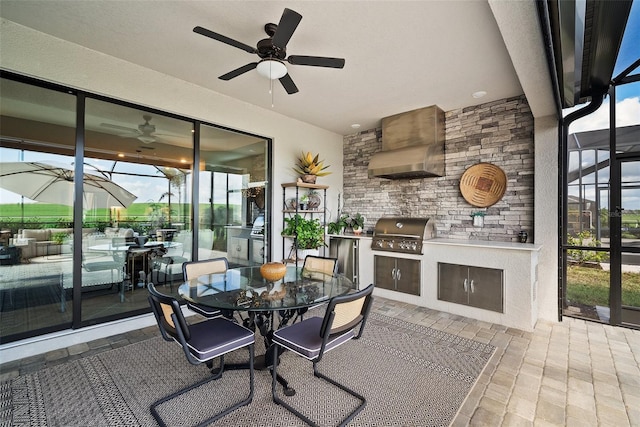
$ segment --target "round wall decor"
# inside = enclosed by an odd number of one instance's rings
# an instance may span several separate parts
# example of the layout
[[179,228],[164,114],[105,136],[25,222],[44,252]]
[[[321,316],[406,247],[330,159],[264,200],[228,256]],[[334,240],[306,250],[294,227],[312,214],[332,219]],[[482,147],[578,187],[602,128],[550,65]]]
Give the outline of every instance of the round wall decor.
[[478,207],[487,207],[492,205],[499,201],[504,195],[506,188],[506,176],[503,170],[497,166],[489,163],[479,163],[468,168],[463,174],[460,181],[460,188],[463,198],[472,205]]

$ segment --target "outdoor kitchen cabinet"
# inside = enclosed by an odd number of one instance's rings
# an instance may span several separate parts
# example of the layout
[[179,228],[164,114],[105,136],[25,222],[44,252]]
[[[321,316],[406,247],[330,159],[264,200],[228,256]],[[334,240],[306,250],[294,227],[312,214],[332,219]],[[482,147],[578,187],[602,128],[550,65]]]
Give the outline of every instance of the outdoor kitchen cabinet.
[[376,255],[374,258],[375,287],[416,295],[420,296],[420,275],[421,265],[420,260],[382,256]]
[[503,313],[503,287],[504,279],[503,270],[446,263],[438,263],[438,299],[446,301]]
[[243,236],[243,229],[236,227],[227,227],[227,256],[229,264],[248,265],[249,263],[249,239]]

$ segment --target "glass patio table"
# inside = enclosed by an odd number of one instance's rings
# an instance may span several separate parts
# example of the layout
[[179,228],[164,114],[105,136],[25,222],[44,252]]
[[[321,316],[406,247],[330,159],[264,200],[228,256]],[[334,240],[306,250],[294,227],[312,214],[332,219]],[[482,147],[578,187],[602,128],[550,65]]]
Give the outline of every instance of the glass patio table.
[[[242,324],[252,330],[258,329],[264,340],[266,352],[256,358],[256,369],[270,368],[273,364],[272,355],[272,335],[274,330],[283,327],[292,319],[309,308],[329,301],[332,297],[346,294],[355,289],[353,283],[342,274],[331,275],[315,274],[313,278],[303,276],[301,267],[288,266],[284,278],[274,282],[269,282],[262,277],[259,266],[228,269],[225,273],[206,274],[182,283],[178,289],[178,294],[187,301],[220,310],[226,318],[233,318],[234,312],[247,312],[247,317],[242,318]],[[283,385],[285,394],[292,395],[296,393],[281,376],[277,380]],[[225,369],[232,369],[245,366],[229,366],[225,365]]]

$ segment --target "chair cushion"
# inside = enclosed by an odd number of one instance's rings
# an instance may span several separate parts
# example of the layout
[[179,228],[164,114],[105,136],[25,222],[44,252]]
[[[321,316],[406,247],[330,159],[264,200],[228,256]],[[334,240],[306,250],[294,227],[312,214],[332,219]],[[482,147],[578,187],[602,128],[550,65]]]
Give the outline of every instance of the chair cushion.
[[[322,343],[322,339],[319,332],[322,324],[323,318],[319,317],[312,317],[303,321],[281,329],[274,332],[273,341],[282,346],[301,355],[310,360],[316,358],[319,354]],[[347,332],[330,336],[325,347],[325,352],[337,347],[353,338],[355,335],[352,329]]]
[[222,315],[220,311],[206,306],[194,303],[188,302],[187,307],[191,310],[203,316],[208,318],[212,318],[217,317]]
[[23,238],[33,238],[37,241],[49,241],[51,237],[51,231],[48,229],[24,229],[22,235]]
[[238,324],[222,318],[213,319],[193,324],[189,326],[191,337],[187,344],[192,355],[200,361],[206,361],[217,357],[255,342],[254,332]]

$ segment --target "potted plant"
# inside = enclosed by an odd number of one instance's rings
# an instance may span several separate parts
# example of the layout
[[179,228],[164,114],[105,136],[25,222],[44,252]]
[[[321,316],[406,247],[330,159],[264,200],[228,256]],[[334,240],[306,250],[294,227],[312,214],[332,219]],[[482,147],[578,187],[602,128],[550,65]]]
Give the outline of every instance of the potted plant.
[[300,210],[304,210],[308,209],[309,197],[307,194],[305,194],[301,196],[299,202],[299,206]]
[[300,157],[297,159],[297,163],[293,170],[300,175],[303,182],[308,183],[315,183],[318,176],[325,176],[331,173],[331,172],[324,171],[330,166],[324,164],[324,160],[319,160],[319,153],[313,156],[311,152],[306,153],[302,152]]
[[356,215],[347,215],[345,221],[349,227],[351,227],[354,234],[359,234],[362,232],[366,218],[359,213],[354,214]]
[[294,237],[296,240],[297,249],[316,249],[322,246],[326,246],[324,239],[324,229],[319,219],[307,219],[298,214],[297,214],[289,218],[284,218],[285,226],[281,233],[282,236]]
[[326,225],[328,225],[328,233],[331,234],[342,234],[342,233],[345,227],[346,229],[347,224],[345,221],[345,217],[346,216],[342,215],[334,222],[330,222]]

